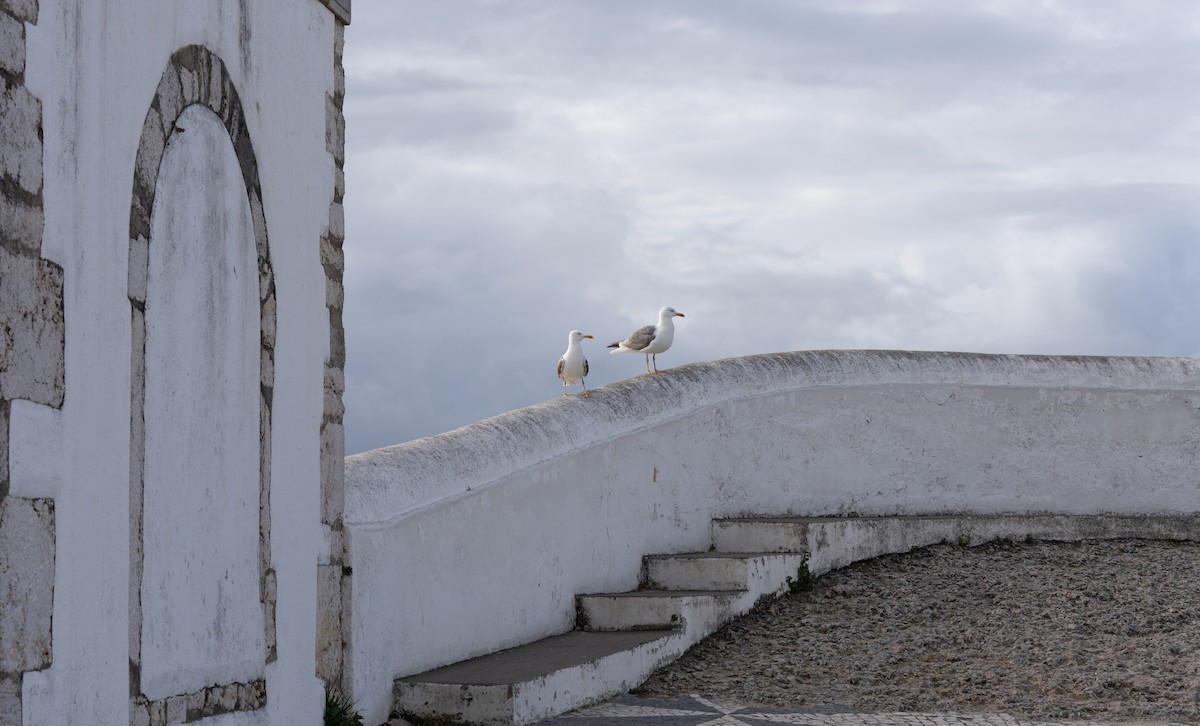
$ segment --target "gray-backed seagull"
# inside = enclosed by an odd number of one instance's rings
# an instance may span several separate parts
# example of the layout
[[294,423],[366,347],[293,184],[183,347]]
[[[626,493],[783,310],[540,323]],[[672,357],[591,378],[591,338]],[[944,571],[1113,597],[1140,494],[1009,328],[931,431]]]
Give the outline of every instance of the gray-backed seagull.
[[[590,397],[584,381],[589,369],[587,361],[582,352],[581,343],[582,339],[593,339],[592,335],[586,335],[577,330],[571,330],[568,336],[568,346],[566,351],[560,359],[557,368],[557,375],[563,382],[564,390],[567,385],[578,383],[583,385],[582,397]],[[564,396],[569,395],[564,391]]]
[[[648,325],[639,329],[623,340],[612,343],[606,347],[616,349],[611,351],[613,354],[627,352],[643,353],[646,357],[647,373],[658,373],[656,362],[656,354],[668,350],[673,341],[674,328],[673,317],[685,317],[683,313],[677,312],[673,307],[667,306],[660,309],[657,325]],[[651,363],[652,359],[655,365],[651,371]]]

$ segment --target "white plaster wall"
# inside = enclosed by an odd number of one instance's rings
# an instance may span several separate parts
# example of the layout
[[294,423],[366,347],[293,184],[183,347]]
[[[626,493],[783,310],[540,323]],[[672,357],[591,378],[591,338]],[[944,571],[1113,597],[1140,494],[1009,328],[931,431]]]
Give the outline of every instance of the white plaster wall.
[[1200,511],[1200,362],[1189,359],[1028,357],[874,351],[833,351],[769,355],[699,364],[606,386],[589,399],[557,399],[435,437],[347,457],[347,516],[354,583],[350,656],[353,692],[369,722],[386,717],[392,679],[566,630],[573,625],[574,594],[634,588],[643,554],[707,549],[711,518],[746,514],[805,515],[967,512],[992,513],[1172,513]]
[[317,554],[322,540],[319,522],[319,427],[322,409],[322,363],[327,354],[327,314],[317,240],[327,224],[334,166],[325,146],[325,95],[333,91],[334,16],[316,0],[98,0],[41,0],[37,26],[27,26],[27,84],[43,102],[45,231],[43,254],[65,268],[66,396],[61,416],[61,451],[29,442],[19,455],[30,461],[44,455],[60,456],[52,667],[25,677],[26,723],[128,723],[130,309],[127,294],[129,212],[135,154],[147,108],[171,53],[191,43],[205,44],[223,59],[243,101],[259,167],[278,301],[272,454],[272,564],[278,573],[278,660],[267,668],[268,706],[262,714],[233,720],[294,724],[319,723],[323,685],[314,675]]
[[196,691],[215,683],[248,682],[262,676],[266,653],[259,581],[259,407],[260,337],[257,256],[249,205],[238,161],[223,122],[210,110],[195,105],[183,113],[161,163],[152,221],[146,313],[145,473],[143,541],[145,548],[142,591],[142,690],[150,700]]

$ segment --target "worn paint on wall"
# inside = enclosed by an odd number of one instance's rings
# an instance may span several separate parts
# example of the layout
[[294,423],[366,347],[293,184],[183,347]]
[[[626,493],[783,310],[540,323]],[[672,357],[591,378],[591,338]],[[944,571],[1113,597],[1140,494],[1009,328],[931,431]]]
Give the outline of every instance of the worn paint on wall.
[[[49,437],[9,436],[23,446],[16,463],[55,457],[57,469],[38,471],[33,483],[55,487],[53,661],[49,668],[25,674],[18,686],[26,723],[157,723],[208,721],[224,723],[319,723],[325,685],[315,674],[317,585],[314,563],[329,556],[329,539],[321,529],[321,431],[326,405],[324,363],[330,358],[326,278],[319,251],[335,194],[335,164],[327,147],[328,111],[324,100],[336,91],[334,48],[341,19],[322,2],[220,0],[208,3],[119,0],[102,3],[27,0],[35,9],[37,25],[25,25],[27,87],[50,112],[42,118],[44,212],[20,220],[46,222],[41,256],[61,269],[61,317],[67,321],[63,373],[69,392],[56,419],[8,411],[10,428],[47,431]],[[250,603],[230,604],[226,612],[261,613],[260,625],[248,624],[247,647],[258,654],[256,670],[222,676],[254,678],[130,704],[141,675],[141,583],[132,571],[145,553],[140,524],[144,425],[135,381],[144,379],[147,345],[154,366],[154,260],[148,222],[134,230],[130,223],[150,216],[126,211],[153,199],[161,156],[181,111],[197,101],[221,119],[245,177],[250,155],[254,172],[243,188],[257,239],[268,229],[271,237],[269,284],[255,289],[251,322],[238,322],[262,336],[253,398],[259,412],[253,432],[259,479],[233,498],[251,512],[248,544],[244,527],[216,560],[210,548],[199,555],[210,580],[219,559],[236,550],[251,574]],[[194,687],[185,658],[176,655],[157,672],[171,673],[166,690]],[[180,515],[151,491],[146,516],[170,520]],[[172,540],[150,526],[152,548]],[[285,481],[286,496],[272,496],[270,481]],[[150,433],[149,463],[163,460]],[[205,611],[215,628],[221,606]],[[148,121],[159,124],[157,139],[146,131]],[[0,702],[10,702],[11,688],[3,687]],[[244,600],[248,590],[240,581],[235,590]]]
[[146,317],[145,470],[143,542],[145,550],[142,589],[142,686],[150,700],[198,690],[213,683],[248,682],[262,677],[265,658],[263,613],[259,592],[259,390],[260,368],[258,276],[253,225],[238,161],[221,120],[207,108],[192,106],[179,117],[159,170],[151,232]]

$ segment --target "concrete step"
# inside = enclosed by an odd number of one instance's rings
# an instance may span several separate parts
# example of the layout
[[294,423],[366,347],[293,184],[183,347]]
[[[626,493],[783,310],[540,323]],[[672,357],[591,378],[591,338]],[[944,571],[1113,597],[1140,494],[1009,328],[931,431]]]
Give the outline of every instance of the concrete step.
[[1163,539],[1187,539],[1195,536],[1195,516],[1155,517],[1124,515],[924,515],[845,517],[771,517],[718,519],[712,523],[713,550],[724,552],[807,552],[809,573],[814,577],[859,561],[883,555],[906,552],[916,548],[944,542],[972,546],[999,539],[1022,540],[1026,539],[1076,541],[1089,538],[1152,537]]
[[577,595],[578,630],[394,682],[395,710],[428,719],[438,718],[484,724],[529,724],[625,692],[643,682],[656,669],[674,659],[728,621],[748,611],[762,599],[785,592],[807,574],[813,577],[856,561],[945,541],[970,546],[997,539],[1078,539],[1128,537],[1190,540],[1197,537],[1200,521],[1195,515],[1164,517],[1040,515],[937,515],[893,517],[787,517],[725,519],[712,522],[713,552],[655,556],[644,558],[644,589],[624,593]]
[[807,553],[808,572],[814,577],[861,560],[942,542],[975,543],[971,517],[934,515],[897,517],[780,517],[746,518],[714,520],[712,531],[714,550],[728,552],[762,551],[767,552],[801,551]]
[[808,523],[819,520],[812,518],[790,518],[755,517],[715,519],[712,523],[712,539],[714,551],[729,553],[808,553]]
[[631,592],[581,595],[576,598],[577,628],[593,632],[654,629],[666,627],[681,627],[691,636],[706,623],[723,622],[739,614],[739,608],[749,591],[743,589],[722,591],[688,591],[640,590]]
[[657,668],[676,658],[726,622],[750,610],[760,599],[786,592],[805,560],[800,553],[708,553],[645,557],[643,589],[630,592],[579,595],[576,599],[577,631],[395,681],[394,709],[424,719],[438,718],[486,724],[528,724],[627,691],[644,681]]
[[991,536],[994,525],[965,524],[962,517],[911,517],[903,518],[755,518],[716,520],[713,524],[713,552],[647,556],[644,560],[643,588],[632,592],[577,595],[577,631],[395,681],[395,710],[424,718],[439,717],[486,724],[529,724],[636,687],[658,667],[674,659],[728,621],[750,610],[759,600],[786,592],[794,583],[860,559],[946,540],[974,539],[964,528],[979,526]]
[[402,715],[480,724],[529,724],[629,690],[644,681],[654,670],[686,651],[679,629],[595,633],[575,631],[394,681],[393,708]]
[[789,576],[794,576],[805,560],[805,554],[789,552],[766,553],[705,552],[673,555],[655,555],[644,558],[644,585],[651,589],[674,590],[748,590],[755,580],[783,581]]

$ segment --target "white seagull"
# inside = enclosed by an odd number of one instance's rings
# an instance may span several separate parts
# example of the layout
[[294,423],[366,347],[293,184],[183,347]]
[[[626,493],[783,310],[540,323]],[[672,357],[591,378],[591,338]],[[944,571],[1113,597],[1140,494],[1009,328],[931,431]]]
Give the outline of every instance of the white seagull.
[[[639,329],[623,340],[612,343],[606,347],[615,349],[611,353],[633,352],[645,354],[648,373],[658,373],[656,362],[656,354],[668,350],[673,341],[674,328],[673,317],[685,317],[683,313],[677,312],[673,307],[667,306],[660,309],[657,325],[648,325]],[[651,362],[652,358],[654,362],[654,368],[651,372]]]
[[[557,368],[557,375],[563,382],[564,390],[567,385],[578,383],[583,385],[582,397],[590,397],[591,394],[587,391],[584,379],[588,373],[589,368],[588,363],[582,352],[581,343],[582,339],[592,339],[593,335],[586,335],[577,330],[571,330],[568,336],[568,346],[566,351],[560,359]],[[569,395],[564,391],[564,396]]]

